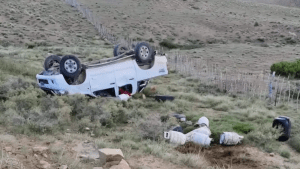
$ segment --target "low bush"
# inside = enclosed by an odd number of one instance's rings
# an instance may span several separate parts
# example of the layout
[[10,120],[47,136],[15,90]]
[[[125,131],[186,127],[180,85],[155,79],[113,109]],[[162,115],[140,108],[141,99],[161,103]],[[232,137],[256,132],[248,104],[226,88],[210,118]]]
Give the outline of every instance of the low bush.
[[300,152],[300,134],[295,134],[297,135],[292,136],[289,141],[288,144],[297,151]]
[[246,134],[254,130],[253,124],[245,123],[236,123],[233,127],[234,131],[239,132],[237,133],[242,133]]
[[138,122],[137,127],[138,125],[138,131],[141,137],[146,139],[157,140],[161,139],[165,128],[166,128],[162,122],[161,123],[160,116],[157,114],[152,114],[147,117],[149,118],[144,119],[142,119]]
[[190,44],[182,45],[173,43],[171,40],[165,39],[159,43],[159,45],[165,47],[169,49],[175,49],[179,48],[183,50],[188,50],[193,49],[200,48],[204,46],[203,44]]
[[276,139],[281,135],[280,130],[275,129],[270,127],[268,123],[261,125],[258,126],[256,130],[249,132],[246,136],[245,134],[244,142],[252,144],[263,149],[267,152],[269,153],[278,151],[278,146],[279,148],[280,144]]
[[12,75],[18,76],[22,75],[26,77],[28,77],[32,79],[35,79],[36,74],[43,70],[42,69],[38,69],[29,65],[24,66],[24,63],[20,63],[11,59],[5,58],[0,58],[0,63],[1,65],[0,70],[4,72],[6,72]]
[[272,64],[271,69],[270,67],[271,72],[276,72],[276,75],[286,76],[286,77],[288,76],[296,78],[300,78],[300,60],[297,60],[293,62],[282,61],[282,62]]
[[281,151],[280,154],[281,156],[286,158],[290,158],[290,154],[291,155],[289,151],[285,150]]

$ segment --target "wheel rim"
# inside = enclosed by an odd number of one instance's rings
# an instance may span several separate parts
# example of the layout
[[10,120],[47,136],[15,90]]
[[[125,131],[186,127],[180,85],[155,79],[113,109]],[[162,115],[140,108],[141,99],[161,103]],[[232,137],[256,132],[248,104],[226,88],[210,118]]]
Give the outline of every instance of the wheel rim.
[[74,60],[70,59],[69,59],[65,61],[64,66],[65,70],[69,73],[72,73],[76,72],[77,68],[77,64]]
[[142,46],[140,50],[141,57],[147,58],[149,55],[149,51],[148,47],[144,46]]
[[120,47],[119,50],[118,55],[120,55],[127,51],[126,48],[127,47]]

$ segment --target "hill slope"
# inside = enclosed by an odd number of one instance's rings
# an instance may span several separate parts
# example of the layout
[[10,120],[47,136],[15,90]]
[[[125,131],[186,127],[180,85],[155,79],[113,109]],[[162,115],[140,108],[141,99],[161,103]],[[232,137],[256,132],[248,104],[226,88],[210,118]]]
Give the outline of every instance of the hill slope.
[[85,19],[75,10],[61,1],[57,0],[17,0],[0,0],[0,44],[8,45],[11,44],[21,44],[31,42],[37,42],[41,44],[50,44],[54,45],[63,44],[71,44],[76,45],[89,43],[90,39],[97,35],[97,32],[89,22]]
[[78,0],[92,10],[108,28],[112,29],[114,33],[124,36],[128,36],[134,39],[142,39],[147,40],[152,39],[157,44],[164,39],[174,40],[174,43],[190,43],[195,44],[200,43],[243,43],[247,42],[256,43],[281,43],[285,44],[298,42],[298,39],[291,40],[292,36],[289,32],[295,33],[299,35],[300,27],[299,21],[300,9],[273,5],[260,4],[235,0],[212,0],[208,1],[202,0],[162,0],[150,1],[128,0],[105,0],[101,1],[95,0]]

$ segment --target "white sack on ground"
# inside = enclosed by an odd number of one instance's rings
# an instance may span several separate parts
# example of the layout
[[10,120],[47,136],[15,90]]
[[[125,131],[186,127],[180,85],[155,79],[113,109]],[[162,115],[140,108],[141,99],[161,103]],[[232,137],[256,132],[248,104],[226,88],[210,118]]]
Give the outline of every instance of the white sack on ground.
[[232,132],[223,132],[220,136],[220,144],[227,145],[236,145],[241,142],[241,141],[244,137],[237,134],[238,133]]

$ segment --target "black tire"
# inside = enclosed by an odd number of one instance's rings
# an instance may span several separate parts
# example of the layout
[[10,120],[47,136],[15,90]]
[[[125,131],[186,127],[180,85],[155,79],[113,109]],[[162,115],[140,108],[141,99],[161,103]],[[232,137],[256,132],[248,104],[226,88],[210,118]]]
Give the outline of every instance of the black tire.
[[122,44],[119,44],[115,46],[113,51],[114,57],[118,56],[124,53],[129,50],[127,46],[126,48],[126,46]]
[[274,129],[274,127],[278,128],[279,125],[281,125],[283,129],[282,134],[278,139],[278,141],[287,141],[289,139],[291,130],[291,122],[289,118],[284,116],[279,116],[279,117],[274,119],[272,126]]
[[155,100],[160,101],[168,101],[166,100],[170,101],[173,101],[174,100],[174,96],[168,96],[158,95],[160,96],[155,96]]
[[79,75],[81,71],[81,65],[80,60],[76,57],[71,55],[67,55],[63,57],[60,62],[60,72],[64,77],[69,78],[76,79]]
[[53,66],[54,63],[58,63],[59,64],[61,60],[61,57],[60,57],[56,55],[50,55],[52,56],[48,56],[45,60],[44,63],[44,67],[46,71]]
[[152,54],[154,54],[153,50],[148,43],[144,42],[142,42],[138,44],[135,48],[135,55],[137,62],[147,64],[151,63],[154,59],[154,55]]

